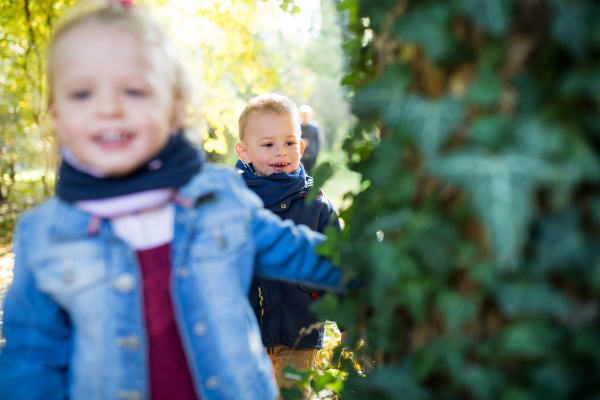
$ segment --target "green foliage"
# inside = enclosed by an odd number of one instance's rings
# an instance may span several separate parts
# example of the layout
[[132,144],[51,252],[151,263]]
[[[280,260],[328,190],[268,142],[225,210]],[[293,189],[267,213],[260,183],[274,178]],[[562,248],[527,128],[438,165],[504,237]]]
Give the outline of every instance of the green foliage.
[[600,29],[594,23],[600,16],[600,7],[592,0],[545,0],[529,2],[494,0],[434,0],[414,2],[343,0],[339,9],[348,19],[348,41],[344,48],[349,58],[347,76],[341,81],[351,89],[352,108],[357,120],[344,145],[351,169],[362,175],[364,191],[350,196],[352,204],[340,213],[346,227],[341,234],[331,232],[320,250],[340,261],[351,290],[342,298],[325,296],[317,310],[349,328],[346,344],[352,349],[363,338],[359,353],[366,377],[349,373],[340,397],[344,399],[597,399],[597,377],[600,373],[600,327],[597,303],[600,292],[600,144],[600,74]]

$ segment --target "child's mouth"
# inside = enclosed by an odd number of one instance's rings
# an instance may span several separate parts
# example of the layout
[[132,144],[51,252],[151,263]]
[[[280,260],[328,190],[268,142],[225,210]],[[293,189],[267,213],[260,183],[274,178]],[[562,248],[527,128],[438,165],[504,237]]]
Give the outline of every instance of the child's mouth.
[[93,140],[101,147],[107,150],[120,149],[128,145],[131,140],[134,136],[133,134],[120,130],[112,129],[104,130],[93,136]]
[[285,170],[286,168],[290,163],[274,163],[276,164],[271,164],[270,166],[277,171],[281,172]]

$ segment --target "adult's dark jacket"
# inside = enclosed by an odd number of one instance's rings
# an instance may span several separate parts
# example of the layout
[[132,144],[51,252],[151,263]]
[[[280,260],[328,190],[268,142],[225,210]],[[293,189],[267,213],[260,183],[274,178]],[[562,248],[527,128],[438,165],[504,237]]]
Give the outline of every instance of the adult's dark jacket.
[[310,119],[306,125],[301,124],[301,135],[302,139],[308,139],[308,144],[305,149],[302,159],[302,163],[305,169],[306,174],[312,175],[315,164],[323,142],[323,135],[321,125],[315,120]]
[[[309,334],[300,336],[300,330],[318,322],[318,318],[310,311],[310,305],[325,292],[307,285],[267,279],[255,276],[250,291],[249,298],[260,325],[263,344],[267,347],[273,347],[281,344],[300,349],[319,349],[323,347],[324,328],[314,330]],[[306,176],[301,164],[293,174],[278,173],[267,176],[257,176],[252,166],[238,160],[236,168],[251,189],[263,200],[265,207],[284,219],[288,219],[297,224],[303,224],[316,231],[323,233],[327,226],[340,227],[334,208],[321,192],[310,204],[306,201],[309,189],[312,184],[312,178]]]

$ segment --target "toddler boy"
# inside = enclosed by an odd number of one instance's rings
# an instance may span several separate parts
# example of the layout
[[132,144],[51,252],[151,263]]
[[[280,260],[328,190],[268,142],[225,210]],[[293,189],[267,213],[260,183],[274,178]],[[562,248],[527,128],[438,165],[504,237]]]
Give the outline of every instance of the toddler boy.
[[[266,94],[248,101],[239,119],[239,141],[235,148],[239,157],[236,168],[248,185],[264,202],[264,206],[284,219],[289,219],[298,224],[306,225],[315,231],[322,232],[330,225],[340,227],[334,208],[321,192],[310,204],[306,201],[308,191],[312,184],[312,179],[306,175],[300,160],[304,151],[304,145],[301,139],[300,115],[297,106],[285,96],[274,94]],[[290,384],[281,376],[283,367],[290,364],[299,369],[313,368],[317,349],[323,348],[324,327],[310,310],[310,304],[324,292],[303,284],[267,279],[255,276],[250,291],[250,301],[260,324],[263,343],[275,367],[278,384],[283,387]]]

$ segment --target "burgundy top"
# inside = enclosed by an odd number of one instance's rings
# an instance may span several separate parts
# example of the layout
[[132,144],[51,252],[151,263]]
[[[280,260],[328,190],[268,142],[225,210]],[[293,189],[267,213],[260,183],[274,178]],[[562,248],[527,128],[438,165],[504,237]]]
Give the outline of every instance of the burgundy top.
[[171,245],[169,243],[153,248],[136,251],[142,273],[145,316],[149,347],[150,396],[152,400],[197,400],[191,376],[175,320],[174,312],[171,300],[170,289],[171,265]]

